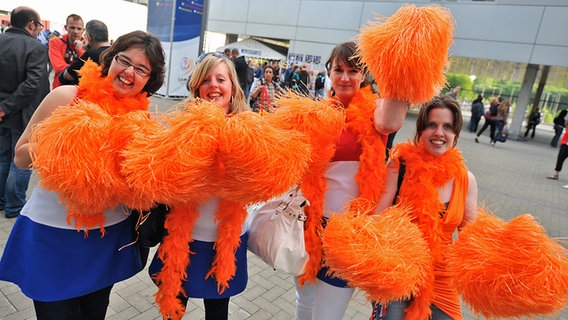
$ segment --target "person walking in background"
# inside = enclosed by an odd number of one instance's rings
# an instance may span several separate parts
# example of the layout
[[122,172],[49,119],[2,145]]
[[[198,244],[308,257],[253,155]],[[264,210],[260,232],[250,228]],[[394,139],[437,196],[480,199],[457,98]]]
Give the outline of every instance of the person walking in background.
[[496,132],[493,136],[492,140],[491,141],[492,146],[496,146],[497,137],[501,136],[504,128],[507,123],[508,117],[509,112],[510,102],[509,100],[503,100],[499,105],[497,114],[494,119],[495,126],[496,128]]
[[[77,319],[104,320],[113,284],[127,279],[139,272],[144,266],[137,244],[133,246],[132,219],[124,206],[113,201],[111,207],[92,210],[91,206],[98,208],[101,200],[91,194],[79,205],[62,190],[56,188],[66,180],[79,181],[80,177],[101,169],[107,177],[98,176],[87,184],[96,185],[103,180],[107,182],[117,164],[105,160],[113,147],[96,147],[90,156],[99,158],[97,164],[87,161],[80,163],[73,159],[88,157],[92,145],[113,143],[107,139],[97,140],[97,135],[111,134],[103,118],[124,124],[128,116],[121,117],[124,112],[132,114],[146,111],[140,117],[148,119],[149,96],[161,87],[164,79],[165,59],[160,40],[144,31],[134,31],[118,38],[110,49],[101,56],[101,68],[93,62],[87,62],[83,68],[82,80],[80,86],[61,86],[55,89],[43,100],[17,143],[15,162],[21,169],[28,169],[34,161],[34,169],[39,172],[40,181],[14,224],[0,263],[0,279],[17,284],[25,295],[33,300],[37,319]],[[84,137],[61,137],[62,133],[50,131],[65,122],[72,126],[83,119],[89,119],[82,129],[74,132],[83,132]],[[114,187],[94,188],[98,195],[118,192]],[[59,170],[73,171],[73,178],[65,179]],[[69,149],[57,147],[62,144],[69,145]],[[34,149],[32,144],[46,147]],[[71,190],[75,195],[83,190]],[[55,159],[49,156],[56,153]],[[75,185],[70,188],[83,188]]]
[[481,118],[485,112],[484,106],[482,101],[483,97],[479,93],[477,97],[472,103],[471,114],[471,116],[470,121],[468,127],[469,132],[475,133],[477,131],[479,120],[480,122]]
[[61,85],[59,78],[59,74],[69,65],[83,55],[84,52],[85,40],[83,39],[84,25],[83,19],[77,14],[71,14],[66,19],[66,23],[64,28],[67,33],[60,38],[54,38],[49,43],[49,59],[54,71],[53,89]]
[[247,85],[248,71],[249,67],[246,61],[244,56],[239,55],[239,49],[235,48],[231,50],[232,56],[232,60],[234,64],[238,79],[239,84],[245,96],[245,100],[248,100],[249,94],[247,91]]
[[42,100],[49,92],[49,81],[47,69],[47,48],[35,39],[43,28],[39,14],[31,8],[22,6],[14,9],[10,16],[11,28],[7,29],[0,37],[0,164],[0,210],[4,210],[5,218],[12,218],[17,217],[26,202],[26,194],[32,170],[18,168],[14,163],[15,150],[16,144],[27,125],[32,115]]
[[532,129],[531,139],[535,137],[535,134],[536,126],[540,123],[541,119],[541,115],[538,107],[534,107],[528,118],[527,127],[523,138],[527,138],[528,135],[530,130]]
[[552,147],[558,147],[558,142],[566,125],[566,116],[568,113],[567,109],[560,111],[560,113],[555,117],[553,121],[555,134],[553,138],[550,143]]
[[309,73],[308,73],[306,65],[304,63],[299,69],[298,73],[299,81],[297,82],[299,90],[300,93],[306,96],[308,96],[310,92],[310,80]]
[[[557,160],[555,165],[554,174],[550,176],[547,177],[547,179],[556,180],[560,179],[559,178],[559,174],[562,169],[564,161],[568,158],[568,130],[566,130],[560,142],[560,148],[557,156]],[[568,188],[568,185],[564,186],[564,187]]]
[[325,98],[325,90],[326,72],[327,71],[324,70],[320,71],[316,77],[314,86],[315,94],[315,98],[317,99],[321,99]]
[[495,129],[495,123],[494,119],[498,113],[499,105],[502,99],[501,97],[493,97],[490,102],[490,106],[489,110],[484,113],[485,122],[481,129],[479,130],[474,139],[476,143],[479,143],[479,138],[484,131],[490,126],[490,141],[494,141]]
[[89,58],[90,59],[99,65],[99,58],[102,52],[111,47],[108,38],[108,31],[107,27],[103,22],[96,20],[92,20],[86,23],[85,37],[88,43],[86,47],[87,51],[78,59],[75,60],[59,74],[59,79],[62,85],[77,85],[79,82],[79,76],[77,72]]

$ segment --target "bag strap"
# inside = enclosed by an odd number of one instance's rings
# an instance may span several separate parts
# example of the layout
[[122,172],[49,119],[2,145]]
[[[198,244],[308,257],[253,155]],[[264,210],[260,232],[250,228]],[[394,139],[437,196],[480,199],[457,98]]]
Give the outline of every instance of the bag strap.
[[269,107],[271,106],[270,98],[267,91],[266,86],[262,86],[261,89],[261,97],[260,102],[261,106],[261,110],[264,110],[265,100]]
[[305,198],[300,189],[299,185],[294,189],[290,190],[283,199],[276,209],[276,214],[284,214],[300,221],[306,221],[307,217],[304,213],[302,208],[307,205],[309,205],[309,201]]

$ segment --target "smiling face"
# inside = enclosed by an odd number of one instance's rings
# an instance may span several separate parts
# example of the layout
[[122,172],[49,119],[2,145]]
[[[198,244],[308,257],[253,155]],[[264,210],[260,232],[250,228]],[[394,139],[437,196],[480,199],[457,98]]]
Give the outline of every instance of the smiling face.
[[446,108],[434,108],[429,111],[428,120],[425,127],[420,136],[420,140],[422,141],[425,148],[428,152],[435,156],[441,155],[453,147],[456,136],[454,125],[454,120],[452,112]]
[[361,69],[351,67],[340,59],[336,59],[334,62],[330,71],[330,77],[336,98],[345,106],[347,106],[355,94],[359,91],[360,87],[363,82],[365,77]]
[[230,79],[228,68],[225,62],[219,62],[207,76],[206,76],[198,87],[199,92],[198,96],[203,99],[214,102],[222,107],[225,113],[229,113],[232,93],[232,87],[233,85]]
[[[142,92],[149,79],[149,74],[152,70],[150,66],[150,62],[143,48],[133,47],[129,49],[121,52],[117,55],[120,59],[115,58],[113,59],[108,72],[108,77],[111,78],[113,86],[119,94],[126,96],[134,96]],[[148,71],[148,75],[144,76],[140,75],[140,71],[136,71],[137,67],[139,70],[143,69]]]

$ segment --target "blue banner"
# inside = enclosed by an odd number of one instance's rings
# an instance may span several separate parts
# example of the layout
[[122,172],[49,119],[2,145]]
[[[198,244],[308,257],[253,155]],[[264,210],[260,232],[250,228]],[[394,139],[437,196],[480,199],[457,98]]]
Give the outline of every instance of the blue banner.
[[164,86],[156,93],[168,97],[173,96],[177,97],[182,96],[187,96],[186,84],[190,74],[194,67],[199,50],[199,41],[200,39],[204,0],[185,1],[167,0],[160,1],[154,0],[148,1],[148,22],[147,27],[149,32],[160,38],[163,47],[166,54],[166,76]]

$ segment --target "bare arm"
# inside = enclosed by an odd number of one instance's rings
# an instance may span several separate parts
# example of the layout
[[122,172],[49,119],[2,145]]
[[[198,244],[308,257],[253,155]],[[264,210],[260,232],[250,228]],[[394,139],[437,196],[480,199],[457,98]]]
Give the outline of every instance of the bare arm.
[[474,175],[468,170],[468,192],[466,196],[464,217],[459,229],[462,229],[466,224],[475,220],[477,216],[478,189],[476,179]]
[[32,156],[29,151],[29,140],[31,132],[36,125],[51,115],[51,114],[58,106],[67,105],[76,97],[77,91],[77,87],[73,86],[60,86],[47,95],[34,113],[23,133],[16,144],[14,160],[15,165],[24,170],[29,168],[32,162]]
[[376,214],[379,214],[387,208],[392,206],[394,198],[396,194],[398,182],[399,167],[398,163],[393,161],[389,161],[387,165],[387,170],[385,186],[386,186],[386,190],[381,197],[377,205]]
[[387,135],[393,132],[397,131],[402,127],[407,111],[407,106],[406,102],[401,101],[392,99],[385,99],[381,98],[376,100],[376,107],[374,113],[374,125],[376,130],[381,134]]

